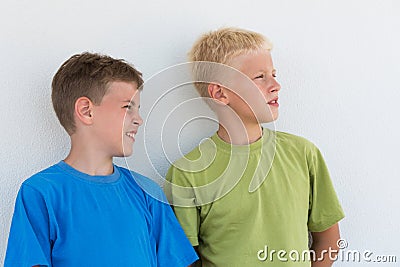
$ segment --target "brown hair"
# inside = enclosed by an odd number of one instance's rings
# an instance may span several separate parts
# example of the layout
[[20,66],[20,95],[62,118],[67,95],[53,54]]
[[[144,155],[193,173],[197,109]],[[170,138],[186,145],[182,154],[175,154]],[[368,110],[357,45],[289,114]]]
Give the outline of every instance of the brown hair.
[[[207,92],[208,83],[218,69],[222,69],[224,64],[229,65],[230,60],[239,55],[252,52],[261,49],[272,50],[272,45],[268,39],[259,33],[243,29],[229,27],[227,28],[223,28],[203,34],[194,44],[188,55],[189,61],[194,62],[193,71],[195,81],[195,86],[199,93],[203,97],[208,97],[208,90]],[[214,62],[214,64],[210,63],[207,62]]]
[[73,134],[76,129],[74,118],[74,107],[77,99],[84,96],[87,97],[96,105],[100,104],[108,89],[109,84],[114,81],[136,82],[140,91],[143,84],[142,73],[135,69],[132,65],[121,59],[115,59],[109,56],[85,52],[85,53],[74,55],[62,64],[55,75],[52,82],[52,101],[55,112],[61,124],[65,129],[69,135]]

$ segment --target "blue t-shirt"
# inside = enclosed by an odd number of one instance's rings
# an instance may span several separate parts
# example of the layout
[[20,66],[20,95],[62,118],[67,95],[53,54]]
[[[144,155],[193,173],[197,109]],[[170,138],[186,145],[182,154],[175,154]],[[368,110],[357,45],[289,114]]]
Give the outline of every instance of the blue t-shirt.
[[38,173],[23,183],[17,197],[8,243],[5,262],[5,267],[27,267],[38,265],[59,267],[64,266],[124,266],[187,266],[197,260],[197,256],[166,201],[160,201],[156,199],[166,200],[161,190],[154,182],[139,174],[114,165],[114,173],[108,176],[91,176],[77,171],[62,161]]

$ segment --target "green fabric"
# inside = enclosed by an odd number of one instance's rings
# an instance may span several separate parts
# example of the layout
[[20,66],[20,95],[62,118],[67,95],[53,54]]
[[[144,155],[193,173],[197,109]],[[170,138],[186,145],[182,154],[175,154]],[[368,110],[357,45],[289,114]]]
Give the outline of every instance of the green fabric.
[[[256,142],[245,146],[230,145],[219,138],[216,134],[205,141],[183,158],[174,163],[168,171],[165,189],[168,199],[174,207],[175,213],[192,245],[197,247],[204,266],[310,266],[310,261],[301,261],[302,252],[308,250],[308,231],[315,232],[324,231],[345,217],[335,192],[326,166],[319,150],[310,141],[290,134],[264,129],[262,138]],[[279,260],[276,253],[270,257],[271,250],[285,250],[287,254],[282,256],[287,262]],[[257,257],[266,255],[259,250],[265,250],[267,245],[268,257],[264,262]],[[292,250],[298,251],[301,260],[295,262],[290,259],[298,257]]]

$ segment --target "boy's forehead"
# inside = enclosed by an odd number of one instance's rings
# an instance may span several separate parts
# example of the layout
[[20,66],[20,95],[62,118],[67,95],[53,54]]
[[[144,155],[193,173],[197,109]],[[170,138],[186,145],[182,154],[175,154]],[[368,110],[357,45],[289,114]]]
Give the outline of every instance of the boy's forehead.
[[262,49],[258,50],[245,53],[241,54],[232,58],[228,64],[232,67],[240,71],[245,73],[249,72],[266,71],[270,71],[273,67],[272,59],[270,51],[266,49]]
[[109,84],[106,95],[105,96],[111,97],[119,99],[120,98],[126,99],[137,98],[140,96],[140,91],[138,90],[137,83],[133,81],[131,82],[118,81],[114,81]]
[[133,88],[137,90],[138,89],[137,82],[135,81],[123,81],[115,80],[117,81],[113,81],[109,82],[108,87],[108,89],[124,88],[128,88],[132,89]]
[[137,91],[138,89],[137,83],[134,81],[129,82],[121,81],[112,81],[108,86],[108,91],[120,92]]

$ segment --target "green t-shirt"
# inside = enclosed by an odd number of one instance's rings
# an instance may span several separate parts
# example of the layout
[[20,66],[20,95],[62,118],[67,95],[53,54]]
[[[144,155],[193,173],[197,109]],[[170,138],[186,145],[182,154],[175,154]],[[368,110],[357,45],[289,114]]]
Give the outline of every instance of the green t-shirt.
[[310,266],[308,255],[308,231],[315,232],[324,231],[345,217],[333,187],[326,165],[318,148],[306,139],[289,134],[264,129],[262,138],[252,144],[241,146],[228,144],[219,138],[217,134],[206,140],[184,157],[175,162],[168,171],[165,189],[168,199],[174,207],[175,214],[193,246],[197,246],[203,266]]

